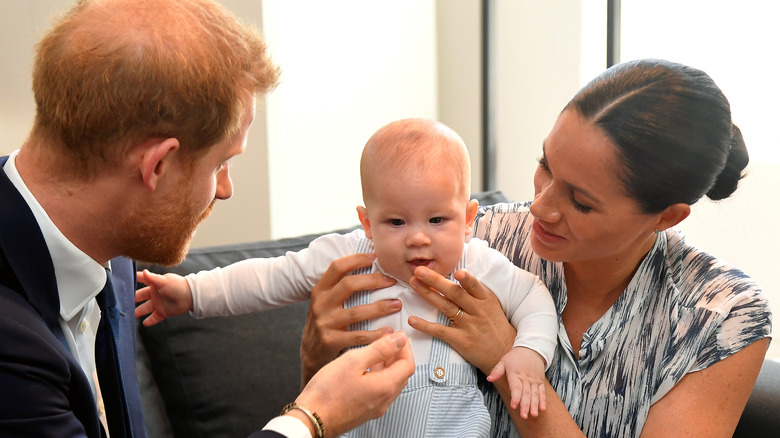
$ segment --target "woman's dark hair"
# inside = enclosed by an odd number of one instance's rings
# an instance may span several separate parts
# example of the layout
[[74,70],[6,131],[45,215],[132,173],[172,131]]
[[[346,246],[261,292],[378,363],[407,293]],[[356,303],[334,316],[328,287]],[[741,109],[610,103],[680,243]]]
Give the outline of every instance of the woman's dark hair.
[[639,60],[619,64],[608,69],[578,92],[565,109],[576,109],[583,117],[597,126],[616,143],[623,166],[620,177],[629,195],[636,199],[645,213],[656,213],[675,203],[693,204],[705,194],[712,200],[725,199],[735,191],[749,160],[748,154],[740,131],[732,122],[729,102],[709,76],[700,70],[662,60]]

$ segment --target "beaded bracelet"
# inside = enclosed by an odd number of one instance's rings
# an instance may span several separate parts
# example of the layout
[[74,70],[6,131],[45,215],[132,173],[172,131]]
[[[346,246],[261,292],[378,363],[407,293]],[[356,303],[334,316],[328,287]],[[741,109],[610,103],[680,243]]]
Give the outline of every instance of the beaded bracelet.
[[294,402],[290,403],[283,408],[280,415],[284,415],[293,409],[297,409],[301,411],[308,416],[315,428],[316,434],[316,438],[324,438],[325,434],[325,428],[323,423],[321,419],[317,413],[313,412],[306,408]]

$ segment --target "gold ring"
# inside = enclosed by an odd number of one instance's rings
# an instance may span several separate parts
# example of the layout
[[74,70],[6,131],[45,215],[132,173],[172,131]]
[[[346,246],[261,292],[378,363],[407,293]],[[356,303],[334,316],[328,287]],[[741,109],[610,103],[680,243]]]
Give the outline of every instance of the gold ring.
[[454,317],[450,319],[451,324],[455,324],[458,321],[463,317],[463,310],[460,308],[459,308]]

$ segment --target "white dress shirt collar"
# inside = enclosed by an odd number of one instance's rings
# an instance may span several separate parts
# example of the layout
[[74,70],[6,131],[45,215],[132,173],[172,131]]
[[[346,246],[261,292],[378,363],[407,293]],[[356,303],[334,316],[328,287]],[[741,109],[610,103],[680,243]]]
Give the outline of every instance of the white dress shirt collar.
[[23,197],[32,211],[38,223],[50,253],[54,267],[56,280],[60,301],[60,316],[65,321],[69,321],[81,311],[87,303],[95,297],[102,289],[106,281],[105,268],[78,248],[64,236],[51,220],[46,212],[30,191],[19,174],[15,164],[15,160],[18,150],[10,155],[3,169],[12,183]]

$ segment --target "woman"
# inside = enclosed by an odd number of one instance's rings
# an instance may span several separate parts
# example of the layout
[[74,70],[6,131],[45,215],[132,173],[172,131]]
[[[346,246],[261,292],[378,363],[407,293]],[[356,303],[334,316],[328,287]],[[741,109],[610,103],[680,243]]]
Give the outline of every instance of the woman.
[[[767,299],[757,284],[740,271],[688,244],[683,235],[672,228],[688,216],[692,204],[705,195],[714,200],[727,198],[735,189],[749,158],[739,130],[732,123],[728,101],[709,77],[699,70],[660,60],[642,60],[614,66],[582,89],[564,109],[542,147],[542,156],[534,177],[535,199],[530,205],[506,204],[485,208],[477,220],[475,235],[486,240],[520,267],[538,274],[550,290],[559,314],[559,345],[548,373],[547,410],[534,419],[522,419],[497,399],[508,401],[507,381],[489,375],[486,400],[496,415],[494,436],[510,436],[510,418],[523,436],[731,436],[756,379],[769,342],[772,321]],[[425,269],[417,269],[413,286],[450,317],[463,310],[457,324],[447,327],[412,317],[408,322],[417,329],[441,338],[487,374],[510,345],[513,333],[498,310],[495,297],[467,273],[460,276],[462,288]],[[342,277],[349,267],[366,261],[341,259],[317,287],[301,353],[308,373],[340,348],[371,339],[377,334],[342,331],[351,322],[389,312],[399,303],[386,303],[351,313],[338,308],[340,297],[360,288],[377,287],[384,279]],[[319,340],[323,347],[307,350]]]

